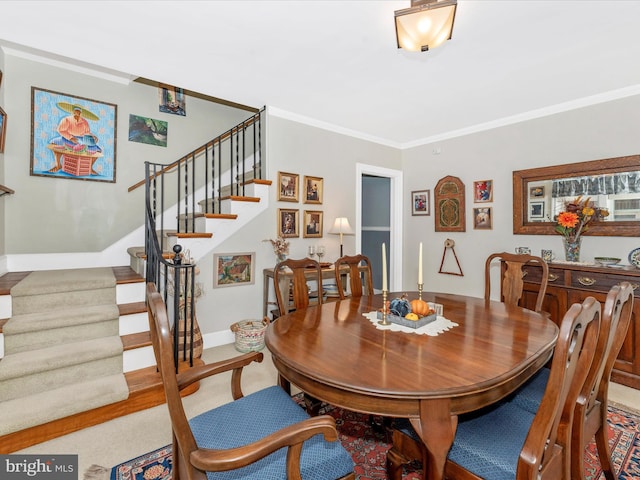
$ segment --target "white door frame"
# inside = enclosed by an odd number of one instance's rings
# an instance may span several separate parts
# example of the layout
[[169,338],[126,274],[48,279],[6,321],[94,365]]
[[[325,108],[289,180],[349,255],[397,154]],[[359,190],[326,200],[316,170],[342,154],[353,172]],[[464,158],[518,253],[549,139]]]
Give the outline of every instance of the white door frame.
[[390,262],[389,269],[389,291],[402,291],[402,252],[403,248],[402,235],[402,207],[403,177],[402,171],[359,163],[356,163],[356,186],[355,239],[356,251],[362,251],[362,236],[361,232],[362,210],[362,175],[371,175],[390,178],[390,228],[391,226],[389,253]]

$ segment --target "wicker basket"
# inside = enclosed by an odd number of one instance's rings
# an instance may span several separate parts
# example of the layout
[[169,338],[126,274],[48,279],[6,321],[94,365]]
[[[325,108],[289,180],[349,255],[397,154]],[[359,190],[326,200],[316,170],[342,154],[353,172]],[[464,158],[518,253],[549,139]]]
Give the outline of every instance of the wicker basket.
[[244,353],[252,351],[261,351],[264,347],[264,335],[269,324],[269,320],[266,316],[262,321],[258,320],[245,320],[234,323],[230,327],[231,331],[235,333],[235,349]]

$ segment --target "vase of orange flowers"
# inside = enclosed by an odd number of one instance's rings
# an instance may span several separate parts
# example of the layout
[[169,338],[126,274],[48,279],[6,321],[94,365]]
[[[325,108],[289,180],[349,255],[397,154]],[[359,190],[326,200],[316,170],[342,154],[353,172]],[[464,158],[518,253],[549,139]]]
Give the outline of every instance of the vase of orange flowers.
[[580,262],[580,254],[582,234],[586,233],[591,222],[600,220],[609,215],[607,210],[593,205],[589,198],[584,199],[580,196],[573,201],[566,203],[564,211],[560,212],[556,218],[557,225],[555,227],[556,232],[563,235],[563,241],[566,261],[576,262]]

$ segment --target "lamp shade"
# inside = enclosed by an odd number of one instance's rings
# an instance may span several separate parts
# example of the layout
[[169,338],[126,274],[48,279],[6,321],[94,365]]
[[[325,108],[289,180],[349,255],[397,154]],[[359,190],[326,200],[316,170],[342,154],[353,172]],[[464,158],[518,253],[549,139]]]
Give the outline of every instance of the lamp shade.
[[349,223],[348,218],[344,217],[337,217],[335,221],[328,233],[333,234],[353,235],[354,233]]
[[440,45],[451,38],[457,5],[457,0],[412,0],[411,8],[395,11],[395,18],[396,34],[398,47],[411,51],[426,51]]
[[335,221],[328,233],[340,235],[340,257],[344,256],[343,255],[343,235],[355,235],[346,217],[337,217]]

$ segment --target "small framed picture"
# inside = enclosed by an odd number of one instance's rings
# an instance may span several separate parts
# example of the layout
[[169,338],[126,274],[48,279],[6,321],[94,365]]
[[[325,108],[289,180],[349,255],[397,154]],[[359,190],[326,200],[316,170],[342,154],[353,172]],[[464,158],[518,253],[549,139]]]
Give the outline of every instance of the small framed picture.
[[292,237],[299,237],[298,223],[298,219],[299,209],[278,209],[278,231],[279,235],[285,238]]
[[308,238],[321,238],[323,235],[323,211],[314,211],[304,210],[304,230],[303,237]]
[[299,175],[285,172],[278,172],[278,183],[279,187],[278,196],[278,200],[280,201],[299,202]]
[[412,191],[411,194],[412,216],[421,215],[430,216],[430,190],[420,190],[418,191]]
[[245,253],[228,253],[214,254],[214,272],[213,287],[224,287],[246,285],[250,285],[255,283],[255,252],[247,252]]
[[474,229],[483,230],[492,230],[492,207],[473,207],[473,217]]
[[533,186],[535,187],[530,187],[529,192],[531,198],[537,198],[544,197],[545,193],[545,189],[544,186]]
[[323,178],[310,176],[304,176],[304,203],[311,204],[322,204],[323,194]]
[[530,202],[530,206],[529,217],[532,219],[540,219],[544,218],[545,208],[545,201],[538,201],[536,202]]
[[480,181],[474,181],[474,203],[493,202],[493,180],[482,180]]
[[186,116],[186,100],[184,92],[182,88],[160,83],[158,86],[159,104],[159,111],[165,113],[183,116]]
[[7,116],[5,112],[1,107],[0,109],[0,153],[3,153],[4,151],[6,132]]

